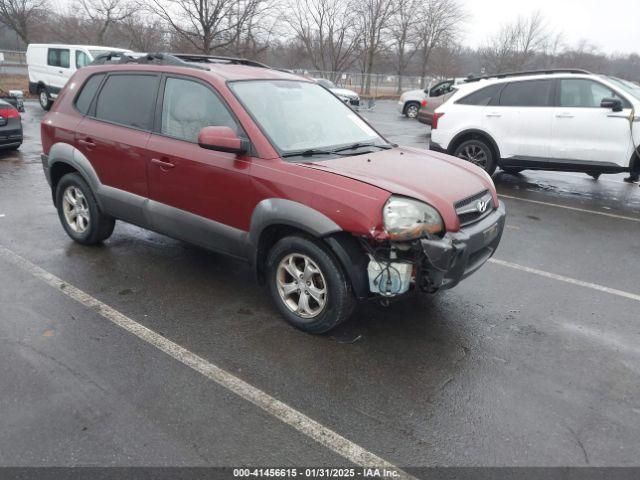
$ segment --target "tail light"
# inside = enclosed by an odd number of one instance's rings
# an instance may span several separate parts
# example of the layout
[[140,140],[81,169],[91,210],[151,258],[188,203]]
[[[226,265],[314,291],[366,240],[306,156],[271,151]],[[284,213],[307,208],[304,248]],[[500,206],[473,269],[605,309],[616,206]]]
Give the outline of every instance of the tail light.
[[438,122],[441,117],[444,116],[444,113],[434,113],[431,126],[432,130],[434,130],[438,128]]
[[14,108],[0,108],[0,117],[3,117],[8,119],[11,118],[18,118],[20,115],[18,111]]

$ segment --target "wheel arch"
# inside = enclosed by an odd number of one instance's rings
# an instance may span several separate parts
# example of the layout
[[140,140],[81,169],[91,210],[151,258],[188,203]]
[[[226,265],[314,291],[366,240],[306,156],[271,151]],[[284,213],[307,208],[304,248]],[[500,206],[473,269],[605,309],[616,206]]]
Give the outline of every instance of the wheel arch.
[[407,110],[410,105],[414,104],[420,107],[421,103],[421,102],[415,99],[410,99],[412,100],[406,100],[404,104],[402,113],[406,115]]
[[[56,204],[55,194],[58,182],[65,174],[76,172],[84,179],[95,194],[98,190],[101,184],[95,171],[89,161],[83,154],[70,144],[64,143],[56,143],[51,148],[48,155],[45,167],[48,170],[54,205]],[[96,200],[101,207],[99,196],[96,194]]]
[[479,129],[468,129],[456,134],[451,141],[447,149],[448,153],[452,155],[457,147],[463,142],[470,139],[481,139],[486,140],[492,150],[496,160],[496,164],[499,165],[501,158],[500,148],[495,140],[491,135],[484,131]]
[[268,252],[280,239],[292,235],[298,235],[310,237],[321,241],[335,257],[350,281],[352,287],[358,298],[362,298],[367,293],[368,281],[366,274],[367,257],[353,235],[344,231],[332,220],[320,212],[308,206],[285,199],[267,199],[259,203],[252,216],[248,240],[250,250],[249,259],[254,268],[259,283],[265,284],[266,260]]

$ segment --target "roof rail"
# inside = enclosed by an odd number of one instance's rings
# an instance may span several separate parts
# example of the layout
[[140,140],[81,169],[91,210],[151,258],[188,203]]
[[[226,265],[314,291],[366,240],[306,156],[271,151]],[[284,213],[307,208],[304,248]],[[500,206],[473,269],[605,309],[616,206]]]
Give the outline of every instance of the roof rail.
[[223,56],[198,54],[172,54],[173,56],[186,62],[201,63],[224,63],[266,68],[272,68],[259,62],[243,58]]
[[522,76],[529,76],[551,74],[561,73],[580,74],[591,74],[591,72],[582,69],[564,68],[557,68],[553,69],[548,69],[525,71],[502,73],[503,74],[488,75],[477,77],[470,77],[465,80],[466,83],[475,82],[484,79],[495,79]]
[[206,67],[194,64],[181,59],[174,55],[165,53],[147,53],[115,52],[107,52],[96,57],[91,65],[118,64],[124,64],[133,63],[144,64],[173,65],[204,70],[208,70]]

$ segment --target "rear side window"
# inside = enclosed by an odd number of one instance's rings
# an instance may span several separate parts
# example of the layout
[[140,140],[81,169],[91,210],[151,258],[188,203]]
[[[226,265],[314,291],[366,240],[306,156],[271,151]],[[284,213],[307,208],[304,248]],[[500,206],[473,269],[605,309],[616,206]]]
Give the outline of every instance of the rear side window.
[[466,105],[486,106],[490,104],[494,98],[496,98],[502,88],[503,84],[498,84],[494,85],[491,85],[480,89],[464,97],[455,103]]
[[105,75],[103,74],[98,74],[90,77],[85,83],[80,93],[77,97],[75,103],[76,107],[80,113],[86,115],[89,111],[90,106],[93,99]]
[[47,61],[48,65],[63,68],[70,68],[70,49],[62,49],[50,48],[48,51],[48,57]]
[[151,130],[153,119],[159,77],[155,75],[127,74],[109,75],[97,98],[95,113],[96,118],[107,121],[144,130]]
[[509,83],[502,91],[500,99],[500,106],[529,107],[544,107],[550,105],[550,96],[552,88],[552,80],[536,80],[534,81],[525,81]]

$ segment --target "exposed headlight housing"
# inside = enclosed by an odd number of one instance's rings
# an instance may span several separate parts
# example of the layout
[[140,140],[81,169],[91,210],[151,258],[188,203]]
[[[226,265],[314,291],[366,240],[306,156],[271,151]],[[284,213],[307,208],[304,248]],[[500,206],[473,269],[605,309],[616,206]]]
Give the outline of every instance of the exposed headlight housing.
[[391,196],[383,208],[383,220],[385,230],[393,241],[407,241],[442,232],[444,227],[442,218],[436,209],[429,205],[420,201],[408,198],[396,196]]

